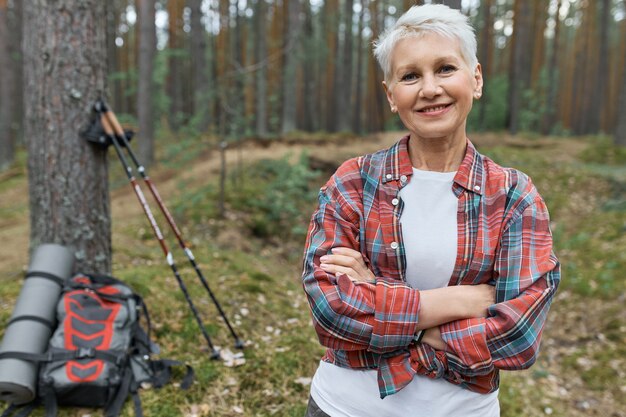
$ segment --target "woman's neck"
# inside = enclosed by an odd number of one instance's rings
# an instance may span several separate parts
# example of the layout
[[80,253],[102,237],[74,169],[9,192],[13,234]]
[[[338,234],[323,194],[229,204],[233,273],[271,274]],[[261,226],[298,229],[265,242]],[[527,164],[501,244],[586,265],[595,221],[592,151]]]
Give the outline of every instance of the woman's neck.
[[421,139],[411,135],[408,145],[409,154],[413,167],[421,170],[443,172],[457,171],[465,155],[467,145],[465,138],[456,140],[438,139]]

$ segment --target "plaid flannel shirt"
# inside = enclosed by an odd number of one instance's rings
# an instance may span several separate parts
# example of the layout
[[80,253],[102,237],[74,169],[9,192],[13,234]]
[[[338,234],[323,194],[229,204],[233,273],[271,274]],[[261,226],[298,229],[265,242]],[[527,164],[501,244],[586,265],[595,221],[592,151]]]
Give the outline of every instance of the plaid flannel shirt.
[[[560,280],[559,264],[553,253],[548,213],[545,203],[527,176],[517,170],[501,167],[479,153],[468,140],[466,153],[453,182],[452,190],[459,200],[457,213],[458,243],[456,263],[448,285],[494,284],[496,288],[496,302],[488,310],[488,317],[457,320],[439,326],[447,350],[439,351],[424,343],[416,344],[413,340],[419,320],[420,292],[408,286],[405,279],[406,259],[399,218],[404,207],[398,192],[411,180],[412,168],[407,149],[408,135],[387,150],[349,160],[342,164],[319,193],[319,206],[313,214],[308,233],[304,256],[303,286],[311,308],[314,326],[321,344],[327,348],[323,360],[344,367],[355,369],[377,369],[381,398],[399,391],[417,374],[433,378],[441,378],[475,392],[486,393],[495,391],[499,384],[499,370],[525,369],[534,363],[538,353],[540,338],[550,305]],[[350,247],[360,251],[376,278],[373,283],[354,283],[345,275],[336,277],[321,270],[319,257],[330,253],[332,247]]]

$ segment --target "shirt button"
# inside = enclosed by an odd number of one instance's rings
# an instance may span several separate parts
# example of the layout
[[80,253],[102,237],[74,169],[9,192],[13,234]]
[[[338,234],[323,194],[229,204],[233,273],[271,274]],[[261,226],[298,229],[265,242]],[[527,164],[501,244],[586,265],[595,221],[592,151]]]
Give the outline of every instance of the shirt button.
[[390,246],[391,246],[391,248],[395,250],[396,249],[400,246],[399,245],[398,243],[394,241],[395,242],[392,242]]
[[387,174],[386,177],[386,179],[390,180],[392,177],[392,175],[391,174]]
[[403,184],[404,183],[407,181],[407,177],[406,175],[402,175],[400,178],[400,180]]
[[479,191],[481,190],[481,187],[477,185],[475,186],[474,187],[474,191],[478,192]]
[[399,204],[399,200],[398,198],[394,198],[392,201],[392,205],[397,206]]

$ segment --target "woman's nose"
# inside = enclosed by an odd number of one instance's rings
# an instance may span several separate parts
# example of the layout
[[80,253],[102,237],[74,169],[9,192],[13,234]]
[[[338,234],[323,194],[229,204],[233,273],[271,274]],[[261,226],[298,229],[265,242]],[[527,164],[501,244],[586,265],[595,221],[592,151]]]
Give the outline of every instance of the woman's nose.
[[441,94],[442,90],[435,76],[429,75],[424,75],[422,78],[422,87],[420,91],[420,96],[424,98],[428,98],[429,99]]

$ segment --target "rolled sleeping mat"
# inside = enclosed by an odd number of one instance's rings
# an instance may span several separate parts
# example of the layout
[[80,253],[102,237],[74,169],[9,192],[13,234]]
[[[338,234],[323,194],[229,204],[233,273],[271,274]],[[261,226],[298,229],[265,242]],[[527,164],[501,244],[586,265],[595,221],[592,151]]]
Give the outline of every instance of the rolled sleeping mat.
[[[22,352],[40,354],[45,352],[56,322],[56,308],[64,282],[72,275],[74,264],[74,255],[65,247],[55,244],[43,244],[36,249],[32,257],[26,277],[11,317],[8,323],[0,349],[0,353],[5,352]],[[19,405],[32,401],[36,394],[39,363],[19,359],[3,358],[0,362],[0,400]]]

